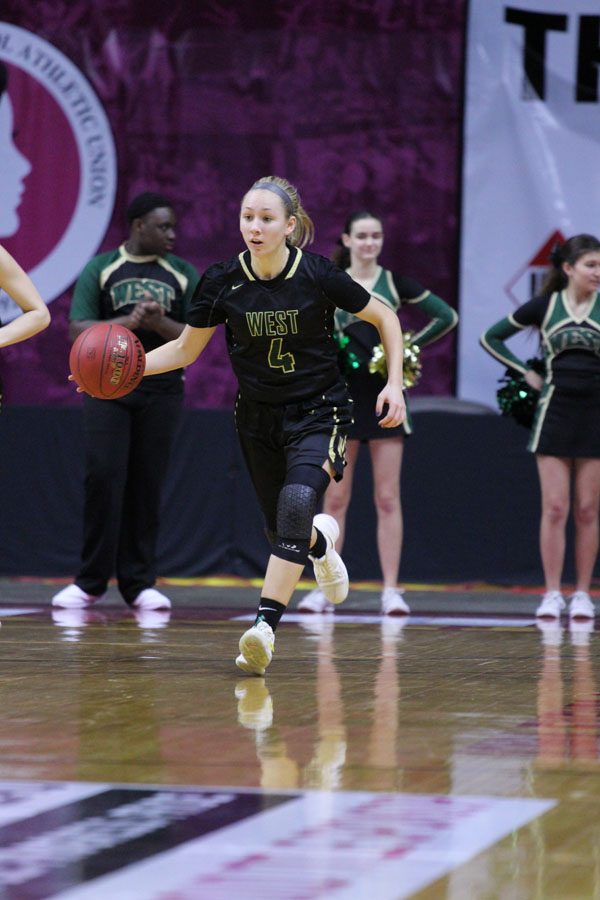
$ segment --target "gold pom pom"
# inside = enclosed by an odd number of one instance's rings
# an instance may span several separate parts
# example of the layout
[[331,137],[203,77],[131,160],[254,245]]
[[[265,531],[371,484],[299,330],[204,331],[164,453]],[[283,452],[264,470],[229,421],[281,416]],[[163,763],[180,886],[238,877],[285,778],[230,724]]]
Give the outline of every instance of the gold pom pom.
[[[420,347],[413,343],[414,332],[404,332],[403,378],[405,390],[417,384],[420,379],[422,372],[422,364],[420,358]],[[369,372],[372,374],[379,374],[383,379],[387,379],[387,367],[384,350],[382,344],[379,344],[374,347],[371,359],[368,365]]]
[[371,359],[368,364],[368,369],[370,374],[379,374],[384,380],[387,379],[387,365],[383,345],[380,343],[374,347]]

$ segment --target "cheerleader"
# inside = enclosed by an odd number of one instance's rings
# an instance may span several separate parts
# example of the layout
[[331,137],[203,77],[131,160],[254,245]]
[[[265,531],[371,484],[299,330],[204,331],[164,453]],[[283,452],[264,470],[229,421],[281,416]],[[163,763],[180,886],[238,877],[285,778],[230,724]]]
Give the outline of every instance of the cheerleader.
[[[579,233],[551,252],[552,265],[539,294],[485,331],[481,338],[482,346],[504,365],[520,373],[531,387],[540,392],[528,447],[535,454],[541,490],[540,550],[545,582],[545,593],[535,615],[541,618],[558,619],[565,606],[561,585],[565,554],[567,518],[572,505],[575,533],[575,590],[570,599],[569,616],[575,619],[592,619],[595,613],[589,592],[599,546],[600,464],[600,243],[595,236]],[[545,365],[545,375],[536,373],[510,351],[505,343],[508,338],[528,327],[538,328]]]
[[[409,411],[399,427],[383,430],[379,427],[374,413],[375,399],[385,381],[379,371],[370,371],[369,363],[379,342],[377,331],[368,323],[341,309],[336,311],[336,328],[342,348],[340,357],[354,406],[354,423],[348,432],[347,467],[343,481],[330,486],[324,498],[324,512],[336,518],[341,532],[336,547],[340,553],[344,537],[347,511],[350,504],[355,467],[361,443],[368,445],[373,475],[375,504],[377,519],[377,547],[383,582],[380,604],[382,615],[407,615],[410,610],[398,582],[403,533],[400,482],[405,437],[413,430]],[[389,272],[378,263],[384,238],[381,220],[367,210],[350,214],[332,259],[357,282],[396,314],[402,305],[408,304],[420,310],[430,321],[412,338],[412,344],[420,349],[446,334],[456,326],[459,317],[451,307],[412,278]],[[308,613],[324,613],[334,610],[321,590],[315,588],[300,601],[298,610]]]

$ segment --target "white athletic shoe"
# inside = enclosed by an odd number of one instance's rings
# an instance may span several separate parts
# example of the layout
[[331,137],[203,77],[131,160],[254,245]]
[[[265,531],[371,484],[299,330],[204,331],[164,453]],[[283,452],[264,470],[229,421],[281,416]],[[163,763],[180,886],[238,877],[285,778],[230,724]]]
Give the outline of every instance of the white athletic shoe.
[[52,606],[56,607],[76,609],[77,608],[83,608],[91,606],[104,598],[105,594],[98,596],[90,595],[84,591],[75,584],[71,584],[64,588],[52,597]]
[[402,596],[403,590],[392,588],[385,588],[381,595],[381,614],[386,615],[396,616],[400,615],[404,616],[410,614],[410,608]]
[[536,617],[545,618],[560,618],[561,613],[565,607],[565,601],[559,591],[547,591],[544,595],[540,604],[535,613]]
[[581,590],[575,592],[570,599],[569,612],[569,617],[579,619],[594,619],[595,615],[594,606],[588,593]]
[[315,588],[303,597],[298,604],[298,611],[305,613],[314,613],[318,614],[325,613],[333,613],[334,609],[333,605],[319,588]]
[[270,663],[273,655],[275,637],[272,629],[266,621],[259,621],[243,634],[239,642],[240,655],[236,659],[236,664],[243,672],[263,676],[267,667]]
[[340,556],[335,550],[335,543],[339,535],[339,527],[336,521],[332,516],[325,514],[317,514],[313,520],[313,524],[325,537],[327,544],[327,549],[325,554],[322,558],[318,559],[309,554],[314,570],[315,577],[319,588],[328,600],[335,605],[341,603],[346,599],[349,589],[349,582],[347,570]]
[[154,588],[149,588],[141,591],[135,599],[132,605],[134,609],[143,610],[148,610],[171,609],[171,600]]

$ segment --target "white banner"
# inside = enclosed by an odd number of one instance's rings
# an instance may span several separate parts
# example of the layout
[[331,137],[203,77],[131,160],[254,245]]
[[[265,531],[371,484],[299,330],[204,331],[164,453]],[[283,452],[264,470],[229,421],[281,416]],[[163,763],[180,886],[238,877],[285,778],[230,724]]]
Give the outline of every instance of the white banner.
[[[537,293],[548,263],[548,252],[557,238],[585,232],[600,236],[600,8],[597,0],[471,0],[469,5],[464,142],[462,232],[461,237],[458,396],[496,407],[495,394],[503,369],[477,343],[481,332]],[[520,335],[511,340],[511,349],[525,359],[538,351],[535,335]]]

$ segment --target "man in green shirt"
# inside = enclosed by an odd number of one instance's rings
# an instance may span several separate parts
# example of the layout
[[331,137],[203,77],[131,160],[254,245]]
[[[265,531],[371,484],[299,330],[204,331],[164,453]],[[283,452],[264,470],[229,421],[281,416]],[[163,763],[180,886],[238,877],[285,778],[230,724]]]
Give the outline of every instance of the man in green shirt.
[[[52,598],[53,607],[86,608],[103,598],[110,578],[116,574],[118,587],[126,603],[136,610],[170,609],[170,599],[156,589],[156,552],[161,496],[173,440],[183,400],[183,369],[145,380],[133,392],[117,400],[101,400],[85,395],[83,409],[85,450],[84,529],[81,565],[74,581]],[[175,238],[176,220],[170,200],[153,192],[143,192],[132,201],[127,210],[129,236],[119,248],[99,255],[87,264],[76,283],[70,313],[70,335],[73,340],[94,323],[109,320],[133,330],[147,352],[177,337],[184,327],[188,306],[200,276],[194,266],[171,253]]]

